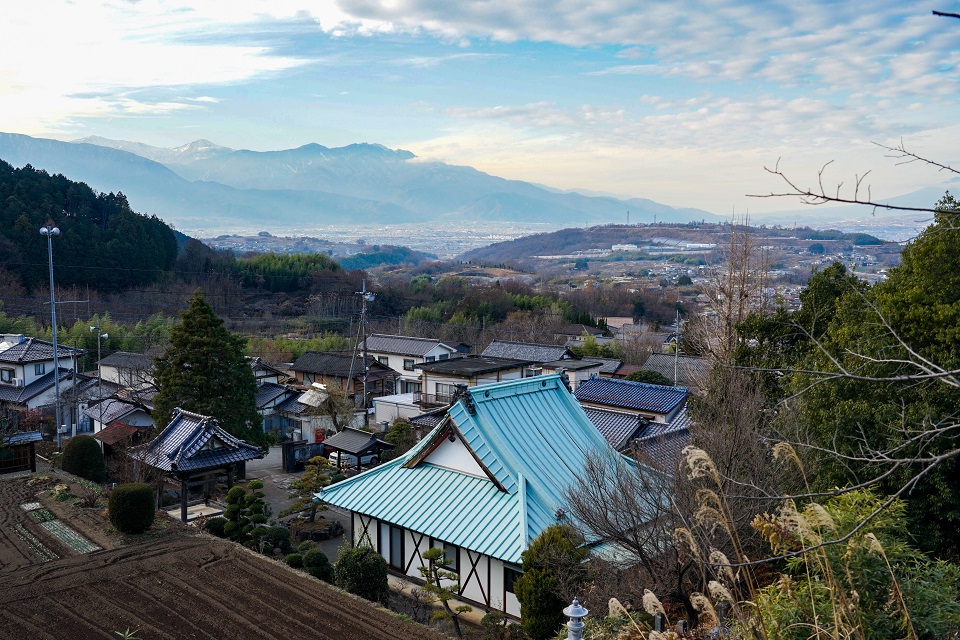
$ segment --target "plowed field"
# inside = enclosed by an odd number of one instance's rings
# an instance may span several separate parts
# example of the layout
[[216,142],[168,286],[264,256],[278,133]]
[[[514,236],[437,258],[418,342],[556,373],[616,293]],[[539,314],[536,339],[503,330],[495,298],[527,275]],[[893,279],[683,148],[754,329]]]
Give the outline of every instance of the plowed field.
[[[389,640],[398,639],[443,640],[444,636],[420,626],[407,623],[365,601],[343,593],[232,543],[178,532],[153,541],[79,555],[38,526],[20,505],[37,499],[36,490],[21,480],[0,480],[0,632],[0,639],[56,639],[117,638],[116,631],[137,630],[141,640],[200,638],[214,640],[276,639]],[[32,537],[60,558],[45,560],[25,539]]]

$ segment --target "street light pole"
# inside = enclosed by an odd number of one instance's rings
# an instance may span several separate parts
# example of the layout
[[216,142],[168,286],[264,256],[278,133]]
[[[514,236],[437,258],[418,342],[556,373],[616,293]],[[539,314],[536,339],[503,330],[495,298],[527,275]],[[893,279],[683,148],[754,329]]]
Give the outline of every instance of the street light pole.
[[46,237],[48,246],[48,258],[51,316],[53,347],[55,394],[55,414],[58,452],[62,449],[62,440],[60,431],[61,425],[61,403],[59,377],[58,341],[53,267],[52,248],[52,238],[60,234],[60,230],[51,221],[39,230],[40,234]]

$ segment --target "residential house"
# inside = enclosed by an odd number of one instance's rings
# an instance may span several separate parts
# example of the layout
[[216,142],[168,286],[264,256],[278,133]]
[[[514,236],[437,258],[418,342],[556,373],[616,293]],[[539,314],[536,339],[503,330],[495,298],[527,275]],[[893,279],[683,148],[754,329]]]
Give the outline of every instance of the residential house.
[[149,408],[139,404],[117,398],[106,398],[87,407],[83,412],[83,416],[89,420],[93,427],[93,433],[94,437],[106,428],[114,424],[121,424],[141,431],[145,431],[154,428],[156,424],[151,415]]
[[585,356],[581,359],[585,361],[595,362],[601,365],[599,372],[600,377],[610,378],[617,377],[616,374],[618,370],[623,364],[622,360],[612,358]]
[[100,376],[106,381],[112,382],[122,387],[137,389],[154,386],[154,358],[147,355],[122,351],[117,351],[99,360],[99,366]]
[[528,360],[538,364],[576,358],[573,353],[567,346],[562,346],[499,340],[494,340],[484,349],[481,355],[488,357],[501,358],[507,358],[517,360]]
[[279,407],[289,400],[295,400],[304,392],[286,385],[268,381],[260,381],[255,398],[256,407],[262,418],[262,427],[265,433],[273,432],[283,439],[291,435],[294,426],[289,419],[282,414]]
[[419,365],[421,376],[422,392],[414,395],[414,401],[424,408],[452,403],[457,386],[471,387],[509,380],[515,380],[534,375],[530,370],[536,362],[529,360],[470,355],[465,357]]
[[248,360],[258,386],[267,383],[279,384],[281,380],[289,377],[285,372],[264,362],[260,357],[247,358]]
[[579,482],[576,471],[584,468],[589,457],[598,455],[619,458],[582,411],[560,375],[544,375],[467,389],[428,435],[406,454],[358,475],[323,489],[316,497],[351,514],[350,540],[354,545],[369,544],[384,557],[393,575],[417,584],[426,551],[431,548],[444,548],[448,569],[459,575],[458,600],[488,610],[498,610],[515,617],[521,613],[512,587],[520,574],[523,551],[546,527],[569,515],[565,492]]
[[[306,386],[316,383],[327,385],[336,385],[350,397],[355,399],[359,406],[363,406],[362,398],[364,383],[364,375],[362,357],[352,352],[323,352],[307,351],[293,364],[291,368],[297,383]],[[373,398],[394,393],[400,374],[372,357],[367,357],[367,398]]]
[[332,435],[346,426],[363,427],[365,420],[363,407],[357,407],[352,414],[334,416],[328,409],[329,394],[326,390],[325,385],[317,382],[307,387],[291,387],[293,395],[288,394],[277,398],[273,405],[274,422],[284,437],[288,436],[294,440],[305,440],[316,443],[323,442],[328,435]]
[[[374,334],[366,338],[366,346],[368,355],[401,375],[396,393],[403,394],[421,391],[420,373],[415,366],[419,364],[445,360],[464,355],[469,352],[469,347],[461,343],[449,343],[435,339],[393,335]],[[357,348],[362,350],[363,343]]]
[[598,375],[602,367],[601,363],[596,362],[583,359],[565,359],[552,362],[540,363],[539,368],[542,374],[558,373],[563,372],[568,376],[572,390],[576,390],[580,384],[589,379]]
[[575,394],[587,416],[613,447],[622,452],[627,453],[666,471],[675,472],[681,451],[691,440],[690,428],[691,424],[685,404],[689,393],[685,388],[662,386],[617,379],[595,377],[580,385]]
[[642,365],[643,370],[655,371],[674,381],[676,385],[684,387],[695,393],[704,393],[710,374],[710,363],[706,358],[684,355],[657,353],[652,353]]
[[574,394],[582,406],[613,410],[624,410],[635,413],[652,422],[666,423],[671,421],[684,406],[689,393],[687,389],[679,387],[672,387],[608,378],[594,377],[581,384]]
[[[44,414],[53,415],[56,402],[56,384],[54,366],[53,343],[34,338],[28,338],[21,334],[1,334],[0,339],[0,402],[7,417],[16,421],[21,412],[28,410],[41,410]],[[77,415],[72,405],[62,403],[62,395],[75,384],[87,378],[76,374],[77,357],[84,351],[58,345],[59,371],[57,375],[60,382],[62,422],[68,433],[77,423]]]

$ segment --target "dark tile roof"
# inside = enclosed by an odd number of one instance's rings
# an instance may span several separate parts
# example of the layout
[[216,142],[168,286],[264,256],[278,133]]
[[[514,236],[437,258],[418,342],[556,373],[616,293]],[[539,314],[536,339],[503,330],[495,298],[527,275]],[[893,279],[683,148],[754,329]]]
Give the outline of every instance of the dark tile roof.
[[299,393],[285,400],[275,407],[277,411],[294,415],[300,415],[309,408],[308,405],[299,402],[299,399],[302,394]]
[[600,329],[581,324],[571,324],[563,326],[559,329],[552,332],[556,335],[580,337],[585,333],[592,336],[600,336],[604,334],[604,331]]
[[3,436],[1,446],[16,446],[28,444],[34,442],[39,442],[43,440],[42,433],[39,431],[31,431],[27,432],[17,432]]
[[506,370],[525,367],[536,363],[532,361],[472,355],[468,356],[430,363],[419,364],[415,367],[433,373],[469,377]]
[[644,363],[641,369],[655,371],[672,380],[674,379],[675,365],[678,373],[679,383],[683,385],[704,388],[710,374],[710,364],[707,359],[699,357],[658,353],[652,353]]
[[287,373],[262,361],[260,357],[250,358],[249,361],[251,368],[254,372],[267,372],[267,373],[279,376],[286,376]]
[[544,362],[540,365],[546,368],[557,369],[564,368],[573,371],[588,369],[593,369],[601,367],[600,363],[583,359],[572,359],[557,360],[552,362]]
[[601,365],[600,373],[602,374],[613,375],[622,364],[622,361],[617,359],[597,357],[583,357],[582,359],[585,361],[599,362]]
[[[361,356],[354,357],[353,353],[333,352],[324,352],[306,351],[293,365],[293,370],[348,379],[351,375],[355,378],[361,375],[363,369]],[[379,372],[387,373],[394,371],[371,356],[368,356],[367,362],[371,374]]]
[[692,423],[685,406],[677,414],[669,423],[649,423],[647,427],[633,442],[634,453],[639,459],[647,461],[664,470],[675,473],[680,461],[682,449],[691,443],[690,427]]
[[443,407],[412,417],[407,421],[415,426],[428,429],[432,429],[438,425],[443,419],[447,412],[447,407]]
[[[43,392],[55,386],[54,377],[54,373],[51,369],[51,371],[30,383],[24,387],[16,387],[4,384],[0,386],[0,401],[4,401],[14,403],[24,403]],[[68,380],[74,375],[72,370],[60,367],[60,381]]]
[[588,407],[583,408],[587,416],[611,445],[619,451],[628,448],[632,440],[638,436],[647,422],[637,415]]
[[521,360],[529,360],[535,362],[550,362],[573,356],[572,352],[565,346],[548,345],[532,343],[493,340],[481,354],[485,357],[506,358]]
[[328,438],[324,442],[324,447],[331,448],[355,455],[378,449],[392,449],[394,445],[379,439],[372,433],[347,427],[341,431]]
[[177,408],[171,421],[161,433],[148,444],[132,449],[130,455],[153,467],[166,471],[196,471],[221,467],[229,464],[263,457],[262,450],[239,439],[223,430],[212,417],[193,413]]
[[116,420],[136,411],[143,409],[136,404],[115,398],[109,398],[100,402],[85,409],[83,414],[103,424],[109,424]]
[[[18,364],[53,360],[53,343],[30,337],[0,352],[0,362]],[[84,353],[83,350],[66,347],[58,343],[58,357],[65,358]]]
[[121,351],[116,351],[100,360],[100,365],[111,367],[138,370],[136,371],[151,372],[154,368],[154,358],[143,354]]
[[374,352],[421,357],[441,344],[456,350],[456,346],[452,346],[437,339],[381,334],[374,334],[367,337],[367,349]]
[[256,408],[261,409],[266,405],[287,394],[295,395],[299,395],[299,393],[283,385],[269,382],[266,382],[259,386],[255,398]]
[[592,377],[580,383],[575,393],[576,398],[580,401],[630,409],[667,414],[686,400],[688,393],[687,389],[679,387],[672,387],[608,378]]

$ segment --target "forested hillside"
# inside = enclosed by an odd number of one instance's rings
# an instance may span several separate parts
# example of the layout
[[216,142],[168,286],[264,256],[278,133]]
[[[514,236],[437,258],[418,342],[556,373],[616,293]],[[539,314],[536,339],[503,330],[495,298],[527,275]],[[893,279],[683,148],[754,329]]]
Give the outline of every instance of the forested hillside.
[[0,160],[0,265],[29,289],[47,280],[46,239],[37,231],[51,220],[61,229],[61,235],[56,238],[55,261],[58,283],[65,285],[91,285],[102,290],[115,290],[152,283],[174,267],[178,248],[176,233],[159,218],[135,213],[122,193],[97,193],[85,184],[73,181],[61,175],[51,175],[27,165],[19,170]]

